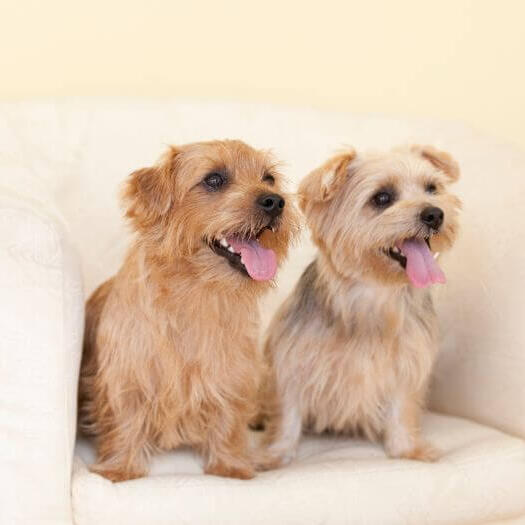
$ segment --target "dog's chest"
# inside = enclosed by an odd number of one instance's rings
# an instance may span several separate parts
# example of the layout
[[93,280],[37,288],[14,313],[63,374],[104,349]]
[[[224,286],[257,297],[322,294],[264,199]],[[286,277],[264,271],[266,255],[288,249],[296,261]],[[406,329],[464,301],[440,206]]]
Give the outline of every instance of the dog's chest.
[[171,311],[165,320],[166,325],[162,328],[164,335],[164,343],[170,350],[159,354],[157,364],[159,403],[169,423],[163,426],[159,443],[162,448],[171,448],[181,443],[197,443],[205,434],[210,425],[219,424],[215,420],[220,417],[221,410],[227,410],[232,404],[242,402],[248,406],[255,397],[260,371],[255,342],[256,316],[252,318],[250,310],[244,310],[244,319],[233,320],[226,311],[224,315],[217,315],[220,309],[217,304],[205,304],[211,314],[196,313],[181,307],[177,312]]
[[435,353],[434,330],[435,319],[429,298],[423,294],[379,297],[370,293],[362,292],[352,296],[331,327],[325,327],[321,351],[311,361],[312,369],[305,384],[304,391],[310,416],[315,413],[315,426],[318,431],[327,428],[346,430],[368,425],[372,428],[379,427],[386,407],[395,394],[401,389],[418,389],[423,385],[430,372]]

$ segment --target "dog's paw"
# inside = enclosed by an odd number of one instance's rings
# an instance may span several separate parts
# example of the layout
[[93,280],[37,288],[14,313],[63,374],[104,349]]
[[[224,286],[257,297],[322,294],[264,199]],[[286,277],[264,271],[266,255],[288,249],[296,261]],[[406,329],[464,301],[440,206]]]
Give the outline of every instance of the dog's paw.
[[427,462],[435,462],[439,460],[443,455],[442,451],[428,443],[422,443],[417,447],[413,450],[410,459],[412,459]]
[[401,458],[426,462],[435,462],[439,460],[442,455],[441,451],[430,444],[425,442],[422,442],[410,450],[404,452],[397,457]]
[[135,472],[124,469],[114,468],[102,465],[95,465],[90,468],[90,471],[103,477],[113,482],[119,482],[126,481],[139,478],[144,476],[146,474],[143,472]]
[[255,475],[255,470],[250,466],[240,466],[228,465],[221,463],[217,463],[209,466],[204,470],[206,474],[214,475],[224,477],[234,478],[243,480],[247,480],[252,479]]
[[281,467],[285,466],[289,464],[295,459],[297,452],[297,448],[295,447],[284,450],[279,447],[270,447],[268,454],[273,458],[276,465],[277,466],[273,468]]

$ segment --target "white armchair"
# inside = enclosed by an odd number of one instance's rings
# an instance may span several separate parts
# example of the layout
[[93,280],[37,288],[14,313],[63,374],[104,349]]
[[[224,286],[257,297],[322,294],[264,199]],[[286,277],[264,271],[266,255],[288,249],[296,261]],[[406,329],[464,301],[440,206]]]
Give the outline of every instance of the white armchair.
[[[349,115],[251,105],[161,101],[75,100],[0,104],[0,524],[99,525],[238,523],[460,524],[525,522],[525,159],[523,153],[454,124]],[[149,477],[115,485],[87,470],[94,453],[89,442],[75,441],[77,378],[81,354],[84,297],[118,268],[128,240],[117,197],[118,184],[135,168],[152,163],[167,144],[226,137],[242,139],[258,147],[274,149],[293,185],[342,144],[353,144],[357,149],[384,148],[407,142],[431,143],[451,152],[461,163],[462,177],[456,188],[464,203],[462,237],[445,262],[448,284],[435,290],[442,327],[442,347],[430,397],[431,412],[424,419],[424,434],[445,453],[436,465],[386,459],[381,447],[360,440],[338,437],[305,437],[296,461],[286,468],[265,473],[248,482],[203,475],[198,457],[186,449],[155,457]],[[314,253],[306,234],[279,275],[279,287],[269,295],[262,309],[265,324]]]

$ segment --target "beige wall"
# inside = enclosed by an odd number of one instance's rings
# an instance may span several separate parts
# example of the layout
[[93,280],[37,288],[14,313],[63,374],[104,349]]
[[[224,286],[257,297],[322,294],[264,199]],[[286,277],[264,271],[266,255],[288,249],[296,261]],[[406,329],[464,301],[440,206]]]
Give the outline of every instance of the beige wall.
[[258,2],[225,0],[207,2],[156,0],[0,0],[0,98],[67,95],[162,95],[236,99],[301,104],[352,111],[418,115],[462,120],[525,147],[525,0],[414,0],[306,1],[267,0]]

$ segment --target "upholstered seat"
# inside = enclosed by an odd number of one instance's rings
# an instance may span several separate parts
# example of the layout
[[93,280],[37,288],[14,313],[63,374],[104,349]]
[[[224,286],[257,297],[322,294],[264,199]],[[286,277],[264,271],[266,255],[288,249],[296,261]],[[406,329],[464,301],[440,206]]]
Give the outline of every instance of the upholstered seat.
[[[0,493],[0,522],[92,525],[261,523],[461,524],[519,522],[525,515],[525,308],[522,301],[525,294],[525,154],[453,123],[324,113],[311,110],[225,103],[125,100],[73,100],[57,102],[31,102],[0,105],[0,395]],[[344,437],[305,437],[298,458],[285,468],[261,474],[248,482],[202,475],[199,458],[186,449],[155,457],[149,477],[115,485],[87,470],[93,454],[90,443],[75,440],[76,384],[81,352],[84,297],[118,268],[129,238],[118,202],[118,186],[133,169],[151,164],[167,145],[211,138],[240,138],[257,147],[274,149],[292,186],[334,151],[348,143],[359,149],[384,148],[407,142],[431,143],[454,154],[462,167],[462,177],[456,188],[464,203],[462,233],[455,249],[442,261],[449,283],[434,290],[442,329],[441,352],[429,398],[433,412],[424,417],[423,433],[445,454],[436,464],[386,459],[380,446]],[[265,325],[315,252],[305,234],[279,275],[278,287],[269,294],[261,308]]]

